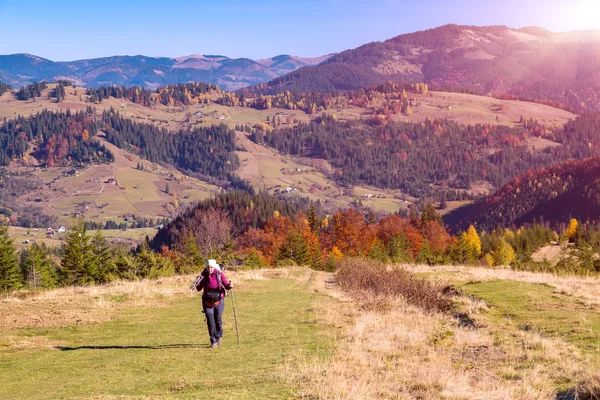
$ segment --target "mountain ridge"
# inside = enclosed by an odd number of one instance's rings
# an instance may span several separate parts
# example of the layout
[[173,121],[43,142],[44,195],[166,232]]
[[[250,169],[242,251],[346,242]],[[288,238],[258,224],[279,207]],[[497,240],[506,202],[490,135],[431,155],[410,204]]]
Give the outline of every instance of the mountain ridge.
[[235,90],[250,85],[264,82],[304,66],[311,66],[326,59],[332,55],[308,58],[285,55],[279,55],[269,59],[255,60],[247,58],[231,58],[219,55],[202,55],[196,54],[178,57],[152,57],[141,55],[122,55],[70,61],[54,61],[28,53],[18,53],[7,55],[0,55],[0,79],[14,87],[18,87],[37,81],[55,81],[59,79],[69,80],[81,86],[92,87],[118,85],[123,86],[137,85],[153,89],[161,85],[201,81],[217,84],[229,90]]
[[600,88],[600,31],[583,31],[554,33],[538,27],[528,27],[515,29],[504,26],[475,26],[445,25],[435,28],[396,36],[385,41],[368,43],[336,54],[316,66],[303,67],[249,90],[255,94],[271,94],[285,91],[302,92],[340,90],[356,90],[392,80],[410,83],[424,82],[435,88],[457,88],[470,90],[479,94],[507,95],[535,99],[549,99],[579,110],[600,109],[600,98],[596,95]]

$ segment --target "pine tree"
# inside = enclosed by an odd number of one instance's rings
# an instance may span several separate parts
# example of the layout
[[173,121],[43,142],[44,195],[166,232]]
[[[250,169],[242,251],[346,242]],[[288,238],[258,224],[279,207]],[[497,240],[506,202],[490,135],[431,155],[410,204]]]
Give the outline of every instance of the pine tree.
[[440,224],[442,223],[442,220],[440,215],[435,209],[435,208],[432,203],[428,203],[424,209],[421,215],[421,226],[425,226],[426,223],[432,221],[436,222]]
[[277,258],[279,261],[292,260],[298,265],[308,265],[311,260],[311,254],[306,240],[301,233],[296,230],[292,230],[288,236],[287,244],[286,242],[279,251]]
[[19,266],[19,262],[13,242],[8,233],[8,228],[5,226],[0,226],[0,290],[8,291],[11,290],[15,290],[23,287],[23,276]]
[[425,241],[422,245],[416,260],[418,264],[419,263],[423,264],[432,265],[436,263],[436,259],[435,255],[432,250],[431,247],[427,241]]
[[95,269],[93,278],[96,283],[103,283],[109,281],[116,273],[116,268],[113,259],[113,255],[109,246],[100,229],[98,229],[93,237],[91,241],[91,247],[93,254]]
[[315,233],[318,233],[320,229],[320,223],[316,210],[314,203],[312,203],[309,209],[307,218],[311,231]]
[[171,193],[171,191],[168,183],[167,183],[165,188],[165,192],[167,195]]
[[82,218],[69,230],[63,245],[63,254],[61,258],[61,264],[60,273],[61,283],[65,285],[77,285],[93,283],[97,268],[96,260],[89,242],[90,240]]
[[27,277],[27,281],[30,288],[35,289],[39,288],[48,289],[53,288],[58,286],[58,275],[56,266],[50,257],[50,250],[43,245],[41,246],[35,243],[29,249],[21,252],[21,268],[25,273]]
[[410,242],[404,232],[400,232],[399,234],[391,238],[387,245],[388,251],[390,257],[393,262],[408,262],[412,261],[412,256],[410,250]]

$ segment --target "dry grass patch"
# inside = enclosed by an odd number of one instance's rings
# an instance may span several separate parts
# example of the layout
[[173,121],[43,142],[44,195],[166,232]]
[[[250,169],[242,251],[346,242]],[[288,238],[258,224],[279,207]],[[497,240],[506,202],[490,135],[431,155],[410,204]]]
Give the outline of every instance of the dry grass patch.
[[415,273],[453,273],[453,281],[462,280],[466,281],[471,280],[484,281],[493,280],[511,280],[532,283],[546,284],[556,288],[559,293],[577,297],[590,304],[596,304],[600,305],[600,277],[594,276],[586,277],[557,275],[549,273],[530,272],[524,271],[517,271],[505,268],[493,269],[489,268],[458,266],[437,266],[415,265],[404,265],[401,267]]
[[[587,363],[574,348],[560,341],[545,338],[534,332],[510,332],[491,326],[479,329],[464,328],[453,318],[441,313],[428,313],[398,298],[391,302],[390,312],[358,311],[352,302],[331,307],[330,300],[322,304],[323,309],[317,313],[325,324],[334,327],[346,326],[345,332],[337,339],[338,346],[335,355],[327,360],[317,358],[294,360],[288,364],[285,372],[288,379],[299,388],[299,397],[310,399],[517,399],[554,399],[561,387],[575,387],[579,381],[593,382],[594,376]],[[475,304],[470,307],[474,310],[481,308],[481,304]]]

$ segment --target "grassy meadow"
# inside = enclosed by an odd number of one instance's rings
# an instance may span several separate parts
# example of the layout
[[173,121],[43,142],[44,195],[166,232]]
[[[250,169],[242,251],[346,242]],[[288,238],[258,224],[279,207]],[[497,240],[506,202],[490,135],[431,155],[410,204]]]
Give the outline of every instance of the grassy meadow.
[[506,270],[460,267],[407,266],[403,267],[441,287],[451,284],[453,289],[444,291],[454,305],[452,311],[426,311],[407,298],[374,296],[370,302],[357,302],[350,292],[343,291],[333,275],[302,268],[228,272],[235,286],[235,300],[241,345],[237,348],[230,297],[226,301],[224,346],[207,350],[209,344],[197,292],[193,295],[186,289],[193,276],[168,277],[157,281],[119,282],[107,286],[62,289],[0,299],[0,398],[71,398],[86,399],[145,398],[193,398],[290,399],[582,399],[600,393],[600,318],[599,278],[563,277]]
[[318,308],[323,296],[310,290],[312,273],[306,270],[230,273],[236,288],[234,292],[240,340],[238,349],[234,325],[231,297],[227,298],[224,322],[224,344],[218,349],[206,349],[209,342],[198,292],[192,295],[187,288],[193,277],[179,277],[153,282],[129,282],[102,287],[61,289],[22,299],[10,298],[1,301],[2,317],[0,321],[0,398],[20,399],[89,398],[203,398],[209,396],[216,399],[244,398],[285,399],[292,395],[293,389],[286,380],[285,367],[300,357],[327,357],[333,348],[332,332],[325,332],[318,321]]

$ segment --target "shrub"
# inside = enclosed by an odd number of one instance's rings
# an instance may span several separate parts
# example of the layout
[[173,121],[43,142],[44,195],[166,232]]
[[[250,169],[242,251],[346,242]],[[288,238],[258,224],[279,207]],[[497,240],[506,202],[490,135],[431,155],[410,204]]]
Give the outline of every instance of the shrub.
[[341,261],[338,265],[337,278],[342,289],[348,292],[355,300],[374,307],[385,307],[393,297],[401,296],[410,304],[415,305],[429,312],[438,311],[449,311],[452,307],[452,301],[444,295],[442,287],[422,279],[418,279],[414,275],[403,269],[394,269],[388,270],[386,264],[376,261],[358,258],[348,258]]

